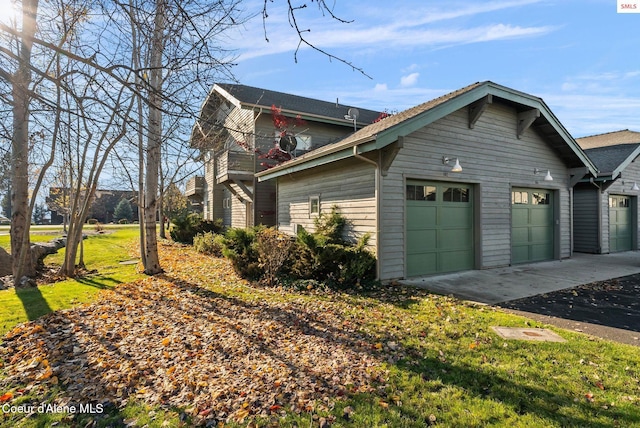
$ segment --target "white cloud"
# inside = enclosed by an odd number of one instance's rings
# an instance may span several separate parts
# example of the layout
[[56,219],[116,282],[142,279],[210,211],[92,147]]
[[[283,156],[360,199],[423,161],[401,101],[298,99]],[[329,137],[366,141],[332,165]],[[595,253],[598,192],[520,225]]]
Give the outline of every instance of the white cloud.
[[[315,46],[322,49],[328,49],[333,53],[344,50],[357,51],[372,48],[438,48],[457,45],[527,37],[538,37],[557,30],[552,26],[524,26],[507,23],[487,24],[474,24],[467,20],[462,24],[455,24],[447,22],[456,18],[472,16],[504,9],[526,6],[541,0],[521,0],[519,1],[496,1],[478,5],[474,3],[451,10],[424,9],[408,11],[400,6],[394,9],[394,14],[374,17],[368,16],[349,24],[342,24],[326,18],[311,20],[307,23],[311,31],[303,35]],[[271,42],[258,42],[265,39],[262,25],[257,25],[260,18],[256,18],[246,27],[244,32],[235,36],[232,44],[239,52],[240,60],[293,51],[298,47],[297,35],[287,22],[282,20],[283,14],[274,10],[267,21],[267,36]],[[446,27],[433,25],[444,20]],[[299,49],[309,49],[304,44]]]
[[406,76],[401,77],[400,84],[403,87],[407,87],[414,86],[417,82],[420,74],[416,72],[410,74]]
[[374,90],[376,92],[388,91],[388,87],[386,83],[379,83],[375,85]]

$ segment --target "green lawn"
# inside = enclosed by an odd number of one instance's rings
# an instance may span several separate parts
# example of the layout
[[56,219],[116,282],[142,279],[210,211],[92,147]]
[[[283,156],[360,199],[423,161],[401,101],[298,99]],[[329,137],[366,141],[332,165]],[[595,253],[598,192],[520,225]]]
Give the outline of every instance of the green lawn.
[[[252,409],[267,400],[288,400],[276,391],[265,391],[255,368],[243,367],[237,376],[256,372],[255,383],[238,385],[238,394],[224,396],[230,405],[262,393],[234,414],[245,412],[249,417],[226,421],[224,426],[251,426],[318,427],[323,419],[333,427],[580,427],[640,427],[640,353],[637,347],[619,344],[548,326],[486,306],[479,306],[402,287],[384,287],[374,292],[360,294],[301,292],[249,286],[232,273],[228,261],[204,256],[182,246],[163,245],[163,276],[120,288],[120,293],[106,293],[102,312],[93,312],[94,328],[108,321],[111,326],[100,332],[118,335],[119,341],[131,340],[137,346],[147,346],[148,352],[131,355],[129,346],[107,355],[100,364],[129,366],[132,382],[146,382],[185,370],[198,369],[196,359],[201,351],[225,356],[217,369],[194,373],[193,381],[222,379],[227,357],[238,343],[226,341],[227,333],[213,341],[186,339],[188,332],[205,328],[244,333],[257,357],[284,356],[279,370],[291,368],[293,375],[283,383],[294,382],[297,361],[318,356],[304,344],[319,338],[327,345],[326,361],[312,368],[317,375],[317,388],[331,390],[327,385],[346,383],[346,393],[319,397],[310,412],[293,412],[285,405],[272,412],[253,414]],[[203,411],[188,404],[205,393],[194,382],[193,397],[187,396],[184,406],[148,406],[138,385],[132,388],[127,405],[121,408],[110,408],[100,416],[47,414],[30,417],[0,413],[0,427],[70,426],[190,426],[197,422],[219,424],[199,419]],[[112,234],[87,239],[87,262],[101,267],[101,275],[82,281],[70,281],[40,288],[31,298],[46,305],[41,312],[69,306],[81,300],[90,300],[97,290],[138,277],[132,267],[117,264],[130,256],[126,250],[135,241],[136,231],[120,229]],[[386,375],[385,383],[361,393],[341,377],[323,378],[321,369],[332,361],[331,349],[358,350],[360,358],[375,358]],[[61,377],[60,381],[8,386],[0,394],[15,393],[12,405],[61,398],[67,385]],[[504,340],[494,333],[490,326],[551,328],[567,340],[563,343],[535,342]],[[0,318],[3,330],[34,316],[23,311],[24,296],[3,292],[12,309],[0,300]],[[109,373],[87,363],[78,368],[82,376],[99,376]],[[127,322],[125,315],[139,306],[157,309]],[[178,333],[172,340],[186,340],[183,346],[170,347],[165,335],[173,328]],[[132,361],[160,365],[154,370],[132,367]],[[160,361],[177,359],[187,362],[184,366],[162,366]],[[48,332],[46,324],[39,324],[43,339],[57,331]],[[293,389],[286,393],[314,393],[312,387],[303,391]],[[188,301],[197,301],[203,312],[187,305]],[[161,283],[152,294],[147,283]],[[111,320],[107,308],[114,308],[118,315]],[[352,344],[343,334],[346,330],[355,338]],[[22,317],[12,317],[11,312],[23,310]],[[131,332],[135,328],[147,333],[137,336]],[[285,338],[298,346],[283,346]],[[234,372],[224,374],[233,382]],[[168,318],[159,317],[167,308]],[[212,328],[209,318],[217,319]]]
[[[97,272],[77,279],[69,279],[49,285],[42,285],[36,288],[13,289],[0,291],[0,335],[3,335],[16,324],[37,318],[52,311],[71,307],[75,304],[91,301],[94,296],[99,290],[112,288],[116,285],[125,282],[129,282],[143,276],[136,272],[136,265],[120,265],[119,262],[132,259],[131,248],[137,241],[138,235],[138,227],[121,227],[108,229],[108,233],[100,235],[93,235],[84,241],[84,256],[87,269]],[[58,254],[46,257],[45,262],[49,265],[60,265],[64,257],[64,248]],[[44,239],[39,235],[33,235],[35,243],[39,238],[46,242],[56,235],[49,235]],[[0,236],[0,246],[4,242],[8,242],[8,236]]]

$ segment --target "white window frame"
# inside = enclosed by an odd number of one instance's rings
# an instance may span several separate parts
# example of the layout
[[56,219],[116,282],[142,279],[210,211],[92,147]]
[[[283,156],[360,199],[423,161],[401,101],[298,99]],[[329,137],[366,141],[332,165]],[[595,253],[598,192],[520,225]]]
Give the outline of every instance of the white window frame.
[[[309,218],[311,218],[315,216],[319,216],[321,211],[321,205],[320,196],[318,195],[312,195],[314,196],[309,196],[308,209],[309,214]],[[315,203],[315,208],[317,209],[314,209],[314,201]]]

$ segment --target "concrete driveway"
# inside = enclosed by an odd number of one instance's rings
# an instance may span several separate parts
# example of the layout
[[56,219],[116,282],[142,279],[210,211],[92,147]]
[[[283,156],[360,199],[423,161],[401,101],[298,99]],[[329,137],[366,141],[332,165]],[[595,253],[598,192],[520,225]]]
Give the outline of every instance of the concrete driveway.
[[627,252],[599,255],[576,253],[569,259],[483,270],[472,271],[402,280],[402,284],[423,288],[438,294],[453,295],[458,298],[493,305],[504,302],[570,288],[580,285],[640,273],[640,251]]

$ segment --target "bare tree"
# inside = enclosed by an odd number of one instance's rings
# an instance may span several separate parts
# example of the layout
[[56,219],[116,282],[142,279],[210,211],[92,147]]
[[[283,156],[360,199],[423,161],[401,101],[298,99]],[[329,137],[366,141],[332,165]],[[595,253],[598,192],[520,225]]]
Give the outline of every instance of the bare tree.
[[[0,22],[0,33],[7,42],[0,44],[0,84],[11,89],[11,133],[12,229],[11,239],[14,279],[33,274],[29,260],[29,222],[35,201],[29,197],[29,173],[37,163],[40,174],[35,181],[36,192],[53,161],[57,144],[67,144],[72,158],[64,164],[69,170],[70,203],[69,244],[62,272],[68,275],[74,274],[77,247],[81,240],[83,223],[97,188],[100,176],[113,149],[123,141],[134,142],[138,150],[141,233],[141,254],[146,274],[161,272],[156,239],[160,165],[162,154],[175,139],[164,125],[177,121],[180,125],[173,129],[183,129],[198,116],[200,103],[216,80],[231,80],[232,54],[225,49],[222,36],[229,28],[244,23],[240,0],[134,0],[97,3],[84,0],[58,0],[58,15],[51,19],[49,33],[45,25],[36,26],[39,0],[23,0],[21,25],[15,28]],[[49,152],[44,152],[37,162],[28,162],[34,153],[29,144],[31,120],[41,117],[42,128],[54,126],[45,135]],[[306,30],[299,25],[298,14],[306,5],[295,6],[287,0],[289,22],[300,38],[299,46],[306,45],[359,71],[356,67],[318,48],[306,39]],[[321,14],[340,21],[323,0],[310,0]],[[32,52],[34,46],[45,56],[33,64]],[[262,15],[266,21],[269,1],[265,0]],[[40,109],[36,113],[31,107],[35,101]],[[73,12],[68,16],[63,14],[64,9]]]

